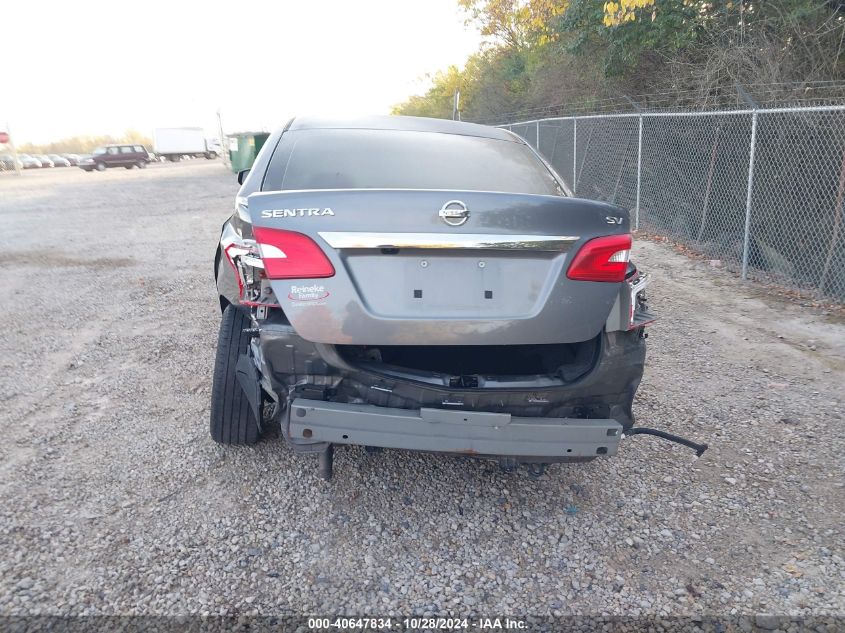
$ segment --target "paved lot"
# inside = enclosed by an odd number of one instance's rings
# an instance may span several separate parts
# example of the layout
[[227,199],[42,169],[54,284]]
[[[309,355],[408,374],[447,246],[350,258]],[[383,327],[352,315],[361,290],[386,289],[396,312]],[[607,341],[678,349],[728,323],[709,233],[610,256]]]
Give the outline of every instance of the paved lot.
[[387,451],[371,457],[359,448],[338,451],[333,482],[318,480],[315,458],[294,456],[276,439],[251,448],[218,448],[207,435],[212,357],[219,317],[210,266],[220,225],[232,206],[236,180],[216,162],[196,162],[87,174],[71,168],[0,177],[0,403],[0,613],[407,613],[427,612],[669,614],[844,613],[845,565],[843,561],[845,326],[833,316],[771,297],[704,263],[691,261],[658,244],[637,242],[634,259],[657,276],[650,302],[662,319],[651,330],[647,372],[635,407],[640,422],[709,442],[712,449],[694,463],[688,450],[643,436],[625,440],[618,456],[584,465],[553,466],[539,481],[474,460]]

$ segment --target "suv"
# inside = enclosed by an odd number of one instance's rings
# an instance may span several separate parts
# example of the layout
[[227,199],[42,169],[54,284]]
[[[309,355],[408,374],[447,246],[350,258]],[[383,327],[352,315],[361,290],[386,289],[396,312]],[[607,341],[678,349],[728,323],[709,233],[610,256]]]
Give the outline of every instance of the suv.
[[319,454],[321,476],[331,477],[333,446],[349,444],[452,453],[496,459],[506,469],[526,462],[534,472],[552,462],[581,462],[616,453],[623,432],[633,427],[632,401],[644,371],[646,326],[654,318],[647,310],[643,290],[650,279],[628,261],[632,243],[628,211],[609,204],[573,198],[566,184],[528,144],[507,130],[451,121],[405,117],[374,117],[355,121],[296,119],[269,137],[250,171],[240,173],[234,213],[225,223],[214,262],[222,316],[213,379],[210,428],[212,439],[224,444],[252,444],[274,426],[295,451]]
[[96,148],[90,156],[80,160],[78,166],[82,169],[89,172],[93,170],[103,171],[110,167],[124,167],[129,170],[136,166],[140,169],[145,168],[150,161],[149,154],[143,145],[127,144],[109,145]]

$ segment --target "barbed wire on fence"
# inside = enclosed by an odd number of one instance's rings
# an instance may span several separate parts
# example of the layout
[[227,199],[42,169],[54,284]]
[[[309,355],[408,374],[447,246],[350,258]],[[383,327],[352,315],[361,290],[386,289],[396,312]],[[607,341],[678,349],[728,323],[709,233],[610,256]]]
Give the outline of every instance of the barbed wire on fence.
[[845,297],[845,104],[806,105],[692,112],[663,112],[649,111],[579,114],[530,120],[503,125],[525,139],[544,156],[578,196],[611,202],[631,210],[634,227],[670,237],[701,253],[738,266],[744,277],[763,278],[810,290],[843,303]]
[[643,94],[584,97],[578,100],[527,108],[472,118],[474,122],[491,125],[500,125],[516,121],[574,115],[652,112],[689,112],[741,110],[749,107],[748,97],[759,108],[808,107],[842,104],[845,100],[845,81],[814,81],[798,83],[766,83],[737,85],[707,89],[675,90]]

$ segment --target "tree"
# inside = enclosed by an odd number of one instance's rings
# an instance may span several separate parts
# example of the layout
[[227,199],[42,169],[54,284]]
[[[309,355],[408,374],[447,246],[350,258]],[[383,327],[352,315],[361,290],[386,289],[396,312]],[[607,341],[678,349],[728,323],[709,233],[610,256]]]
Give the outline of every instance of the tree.
[[446,71],[436,73],[432,81],[432,86],[423,96],[412,96],[406,102],[393,106],[392,113],[395,114],[440,118],[452,118],[455,91],[461,90],[465,74],[455,66],[450,66]]
[[141,144],[148,148],[152,147],[152,139],[135,130],[129,128],[123,136],[115,137],[109,135],[89,136],[75,136],[44,144],[25,143],[18,146],[18,151],[25,153],[43,154],[56,153],[89,153],[98,146],[121,143],[132,144]]
[[458,0],[459,5],[470,15],[470,22],[475,22],[479,27],[482,35],[489,36],[508,46],[519,48],[547,41],[553,34],[550,26],[553,20],[565,12],[569,4],[569,0]]
[[604,11],[603,25],[607,27],[618,26],[627,22],[635,21],[639,17],[637,9],[644,9],[653,7],[656,0],[618,0],[614,1],[605,2],[603,9]]
[[465,118],[489,120],[520,111],[548,113],[550,106],[577,103],[587,107],[601,99],[658,92],[675,96],[661,98],[661,106],[736,105],[735,83],[740,83],[760,102],[770,102],[794,95],[805,99],[812,82],[845,79],[845,1],[836,0],[457,0],[484,35],[493,39],[469,59],[463,70],[453,69],[435,76],[431,90],[395,107],[397,112],[450,117],[455,86],[460,85]]

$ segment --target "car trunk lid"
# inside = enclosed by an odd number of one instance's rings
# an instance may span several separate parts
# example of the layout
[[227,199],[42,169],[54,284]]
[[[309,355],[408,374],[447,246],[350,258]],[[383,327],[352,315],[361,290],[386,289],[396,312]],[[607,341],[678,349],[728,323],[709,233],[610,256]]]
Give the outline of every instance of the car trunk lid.
[[291,323],[302,337],[315,342],[340,344],[487,345],[562,343],[588,341],[600,331],[619,291],[620,282],[575,281],[565,275],[574,254],[593,237],[628,234],[628,213],[610,204],[554,196],[469,191],[357,189],[266,192],[248,196],[249,210],[264,259],[276,256],[279,270],[296,263],[293,258],[311,255],[290,242],[290,254],[262,242],[261,228],[306,235],[331,263],[313,276],[294,265],[296,277],[272,280],[273,289]]

